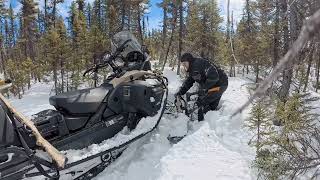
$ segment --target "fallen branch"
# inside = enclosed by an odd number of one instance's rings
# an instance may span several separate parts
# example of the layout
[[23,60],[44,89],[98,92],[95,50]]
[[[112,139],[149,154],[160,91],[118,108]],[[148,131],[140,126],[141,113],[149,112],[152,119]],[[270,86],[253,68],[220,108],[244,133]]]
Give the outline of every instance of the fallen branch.
[[32,130],[32,132],[35,137],[37,141],[37,145],[38,145],[44,148],[45,150],[50,156],[53,160],[60,168],[64,168],[66,162],[66,158],[53,146],[45,139],[42,136],[32,121],[26,117],[22,114],[15,110],[15,109],[5,97],[0,93],[0,98],[8,108],[18,119],[22,123]]
[[320,29],[320,10],[318,10],[315,14],[308,19],[303,26],[299,36],[292,46],[283,58],[279,61],[277,65],[272,72],[261,84],[255,92],[244,105],[243,105],[234,113],[233,113],[232,117],[242,112],[247,106],[253,102],[255,98],[263,96],[267,90],[274,80],[280,76],[281,72],[285,69],[286,65],[292,61],[294,65],[297,62],[294,62],[294,57],[297,56],[300,51],[308,41],[314,37]]

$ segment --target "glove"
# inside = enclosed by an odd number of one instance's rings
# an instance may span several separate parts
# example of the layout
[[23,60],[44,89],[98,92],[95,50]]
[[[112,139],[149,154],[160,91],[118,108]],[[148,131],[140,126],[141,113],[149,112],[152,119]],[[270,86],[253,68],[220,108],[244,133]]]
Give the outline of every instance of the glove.
[[13,82],[9,79],[6,79],[5,82],[7,84],[9,84]]

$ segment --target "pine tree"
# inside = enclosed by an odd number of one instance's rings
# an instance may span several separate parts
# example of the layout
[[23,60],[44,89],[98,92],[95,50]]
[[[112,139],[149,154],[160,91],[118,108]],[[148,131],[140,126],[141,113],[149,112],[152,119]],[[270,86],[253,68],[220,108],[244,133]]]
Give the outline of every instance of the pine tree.
[[[273,118],[271,113],[265,114],[270,118],[282,119],[283,124],[282,128],[274,129],[276,128],[268,128],[265,134],[267,140],[263,143],[259,143],[259,149],[255,160],[254,165],[259,171],[260,176],[267,179],[292,178],[296,177],[296,176],[317,166],[319,157],[318,155],[319,151],[317,147],[319,142],[318,137],[319,127],[317,123],[318,119],[318,115],[313,112],[313,108],[310,104],[320,99],[312,97],[308,94],[303,94],[295,93],[288,98],[286,103],[280,101],[280,105],[274,106],[277,107],[275,115]],[[255,106],[253,112],[257,112],[253,114],[258,114]],[[251,117],[258,117],[255,115]]]
[[30,57],[33,62],[34,62],[36,54],[35,53],[35,44],[37,37],[37,21],[36,23],[37,10],[36,8],[37,4],[32,0],[23,0],[22,2],[21,0],[22,6],[22,12],[21,16],[22,24],[20,24],[22,32],[21,33],[20,43],[21,43],[24,49],[24,54],[26,58]]
[[72,51],[70,67],[69,67],[71,71],[71,82],[70,84],[72,89],[73,88],[77,89],[80,84],[81,76],[81,70],[88,66],[89,64],[89,59],[88,42],[88,34],[86,25],[86,21],[85,14],[81,11],[76,10],[76,5],[77,4],[73,3],[70,10],[70,14],[71,20],[70,24],[71,28],[72,46]]
[[[238,42],[237,57],[239,57],[239,59],[240,63],[244,64],[249,69],[249,66],[252,65],[255,67],[256,77],[256,83],[258,82],[259,74],[259,63],[257,48],[258,50],[257,45],[259,45],[258,38],[258,32],[256,20],[253,15],[255,10],[254,7],[255,6],[254,2],[247,0],[246,1],[244,9],[244,14],[238,25]],[[247,70],[247,74],[248,72],[249,70]]]
[[9,23],[8,21],[9,25],[9,30],[8,34],[9,38],[9,47],[11,47],[15,46],[16,42],[16,38],[15,33],[16,28],[15,21],[15,17],[13,9],[11,4],[10,4],[8,13]]
[[259,152],[261,147],[268,143],[268,136],[270,136],[273,132],[272,126],[272,122],[270,119],[270,115],[271,111],[268,108],[265,101],[261,99],[254,103],[250,113],[250,117],[247,121],[246,125],[250,130],[255,132],[255,134],[253,138],[249,143],[249,144],[253,144],[258,152]]
[[219,25],[222,21],[222,18],[220,17],[216,1],[197,1],[190,4],[190,8],[189,13],[187,18],[188,20],[186,40],[186,46],[189,47],[186,51],[190,51],[205,58],[214,60],[218,50],[217,46],[219,43],[218,38],[219,40]]

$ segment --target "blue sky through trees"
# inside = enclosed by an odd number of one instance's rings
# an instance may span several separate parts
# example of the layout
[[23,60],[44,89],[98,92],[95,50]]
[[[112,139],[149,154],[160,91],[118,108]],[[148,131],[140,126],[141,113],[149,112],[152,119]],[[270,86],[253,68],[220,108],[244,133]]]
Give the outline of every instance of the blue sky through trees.
[[[148,14],[145,16],[149,16],[149,29],[156,29],[161,27],[162,18],[163,14],[162,10],[156,5],[161,2],[163,1],[161,0],[150,0],[150,8]],[[230,0],[230,7],[231,11],[234,11],[234,18],[237,23],[241,18],[242,12],[245,0]],[[68,15],[69,8],[73,0],[64,0],[64,3],[58,5],[58,14],[64,17],[67,17]],[[220,11],[221,16],[226,20],[226,16],[227,0],[217,0]],[[8,7],[11,2],[13,8],[16,13],[20,11],[21,5],[18,0],[9,0],[7,1],[7,5]],[[44,0],[36,0],[41,8],[45,7],[44,6]],[[86,3],[91,3],[95,0],[86,0]]]

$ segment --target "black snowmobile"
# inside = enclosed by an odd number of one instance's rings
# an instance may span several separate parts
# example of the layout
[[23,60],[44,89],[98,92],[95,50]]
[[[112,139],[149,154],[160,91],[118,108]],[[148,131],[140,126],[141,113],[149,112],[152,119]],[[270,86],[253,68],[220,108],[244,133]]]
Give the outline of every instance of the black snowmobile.
[[[128,145],[154,130],[157,126],[164,112],[168,93],[167,86],[167,79],[159,74],[145,71],[126,71],[116,64],[119,59],[125,60],[129,55],[140,53],[139,45],[134,37],[130,33],[122,32],[118,34],[118,44],[111,55],[105,56],[100,64],[96,64],[93,68],[88,69],[85,73],[96,72],[100,69],[109,66],[113,69],[112,79],[109,79],[96,88],[91,88],[65,93],[50,97],[50,104],[54,106],[56,110],[45,110],[35,115],[33,121],[42,136],[56,148],[67,155],[69,149],[81,150],[93,144],[98,144],[115,137],[119,133],[128,134],[129,138],[111,146],[97,153],[86,156],[82,159],[75,161],[69,162],[62,168],[57,167],[56,163],[48,158],[48,155],[36,144],[36,140],[31,130],[19,121],[19,119],[8,108],[5,103],[1,99],[0,118],[0,180],[6,180],[21,179],[33,177],[39,177],[53,179],[91,179],[99,173],[119,156]],[[148,117],[157,117],[153,126],[133,136],[129,134],[136,130],[137,125],[141,119],[148,120]]]

